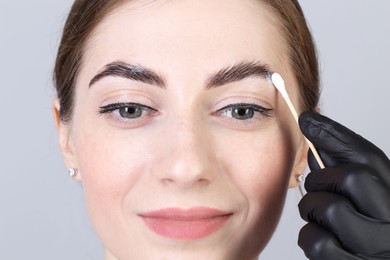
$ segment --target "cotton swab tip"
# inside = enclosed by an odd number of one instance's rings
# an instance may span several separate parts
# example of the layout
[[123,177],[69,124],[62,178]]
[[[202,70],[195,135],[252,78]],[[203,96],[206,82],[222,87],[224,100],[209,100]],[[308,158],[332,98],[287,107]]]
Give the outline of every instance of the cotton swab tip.
[[279,73],[274,72],[271,76],[271,80],[273,84],[278,90],[282,95],[285,99],[288,95],[285,86],[284,80],[283,79]]
[[273,83],[280,86],[280,85],[284,85],[284,81],[280,74],[276,72],[273,72],[271,75],[271,79]]

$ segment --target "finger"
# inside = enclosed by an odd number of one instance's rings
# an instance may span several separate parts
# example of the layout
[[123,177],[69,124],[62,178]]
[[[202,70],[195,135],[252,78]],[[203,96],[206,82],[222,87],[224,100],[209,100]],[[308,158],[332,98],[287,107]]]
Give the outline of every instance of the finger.
[[389,162],[385,154],[376,146],[344,126],[326,117],[314,112],[303,112],[299,118],[299,124],[302,132],[318,149],[335,159],[340,163],[348,163],[352,162],[364,164],[376,164],[380,163],[380,167],[385,163],[389,169],[390,167]]
[[350,201],[342,196],[324,192],[312,192],[305,195],[299,204],[299,210],[302,218],[307,221],[316,223],[334,235],[338,240],[341,246],[350,252],[356,254],[375,255],[389,251],[390,241],[390,224],[387,222],[383,222],[364,216],[358,212]]
[[388,198],[390,198],[390,190],[384,185],[382,180],[375,174],[373,174],[371,169],[363,165],[345,165],[345,166],[334,168],[326,168],[318,172],[308,174],[305,180],[305,189],[309,192],[320,192],[320,191],[338,194],[345,197],[350,200],[359,212],[369,217],[384,221],[390,221],[390,202]]
[[[318,150],[319,155],[322,160],[326,165],[326,167],[334,167],[339,165],[341,163],[337,161],[337,159],[330,156],[326,153],[321,150]],[[316,171],[321,170],[321,168],[319,164],[312,151],[310,149],[308,152],[308,164],[311,171]]]
[[299,235],[298,245],[302,248],[308,258],[312,260],[359,260],[364,259],[353,255],[343,249],[335,236],[318,225],[314,223],[309,223],[303,227],[300,232]]

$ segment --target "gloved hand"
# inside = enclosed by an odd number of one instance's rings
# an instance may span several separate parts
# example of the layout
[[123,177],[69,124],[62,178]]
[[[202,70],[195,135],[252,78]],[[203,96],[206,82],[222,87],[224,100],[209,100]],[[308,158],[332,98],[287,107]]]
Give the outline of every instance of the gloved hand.
[[343,126],[326,117],[313,112],[305,112],[300,116],[299,121],[301,131],[318,149],[326,168],[320,169],[313,155],[309,152],[309,166],[312,172],[306,177],[305,186],[307,193],[299,204],[300,216],[309,223],[303,227],[300,233],[298,245],[304,250],[307,257],[312,260],[359,260],[363,259],[372,260],[390,259],[390,162],[386,155],[377,147],[365,139]]

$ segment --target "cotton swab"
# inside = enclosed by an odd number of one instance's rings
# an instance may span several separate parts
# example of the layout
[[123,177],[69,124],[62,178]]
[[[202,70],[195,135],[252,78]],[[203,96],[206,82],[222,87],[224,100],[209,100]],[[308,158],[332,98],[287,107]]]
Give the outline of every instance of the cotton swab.
[[[276,88],[281,94],[288,106],[293,116],[297,123],[298,125],[298,115],[296,110],[293,105],[291,100],[287,92],[284,81],[280,74],[275,72],[270,75],[270,77],[271,81]],[[325,168],[325,166],[320,157],[316,149],[312,143],[305,137],[305,139],[309,146],[315,158],[321,169]]]

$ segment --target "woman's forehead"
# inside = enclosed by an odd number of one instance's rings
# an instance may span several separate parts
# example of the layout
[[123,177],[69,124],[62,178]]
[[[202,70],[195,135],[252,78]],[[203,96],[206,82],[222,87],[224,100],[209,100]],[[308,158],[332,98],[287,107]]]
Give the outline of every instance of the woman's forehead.
[[[94,57],[123,59],[152,58],[173,62],[177,59],[185,59],[186,62],[195,61],[203,63],[208,62],[222,62],[227,64],[241,60],[263,59],[268,56],[271,60],[283,53],[282,37],[276,27],[272,14],[261,1],[250,1],[234,0],[194,1],[184,0],[182,1],[152,1],[147,4],[143,1],[131,2],[115,10],[98,25],[88,42],[86,55]],[[107,59],[106,63],[114,61]]]

